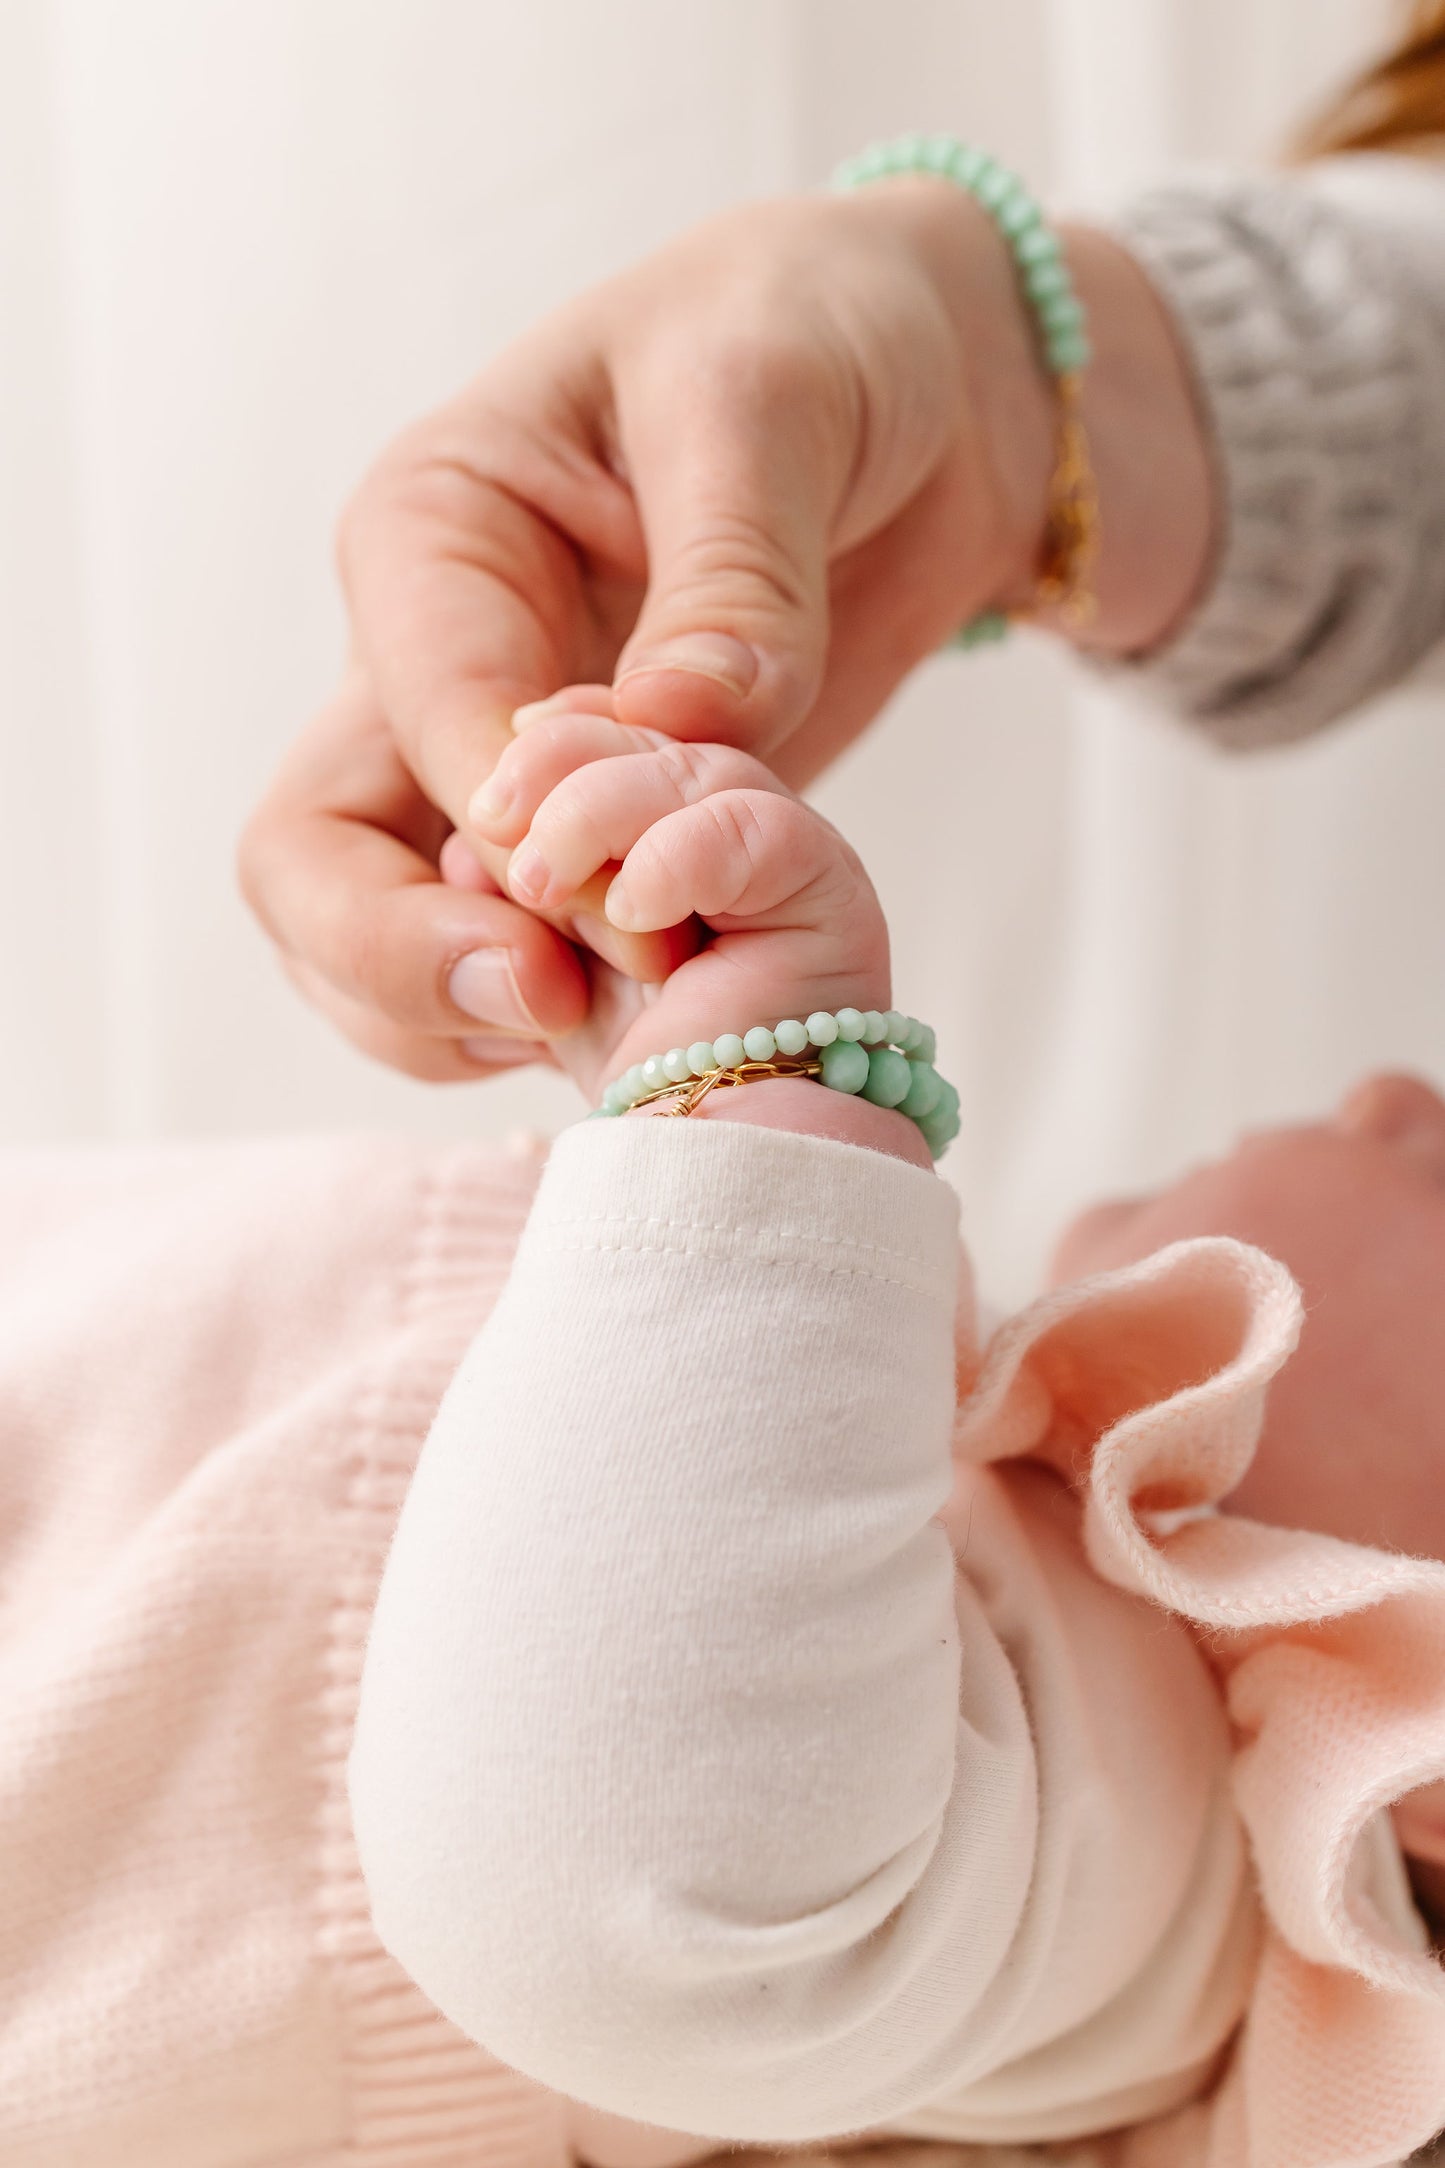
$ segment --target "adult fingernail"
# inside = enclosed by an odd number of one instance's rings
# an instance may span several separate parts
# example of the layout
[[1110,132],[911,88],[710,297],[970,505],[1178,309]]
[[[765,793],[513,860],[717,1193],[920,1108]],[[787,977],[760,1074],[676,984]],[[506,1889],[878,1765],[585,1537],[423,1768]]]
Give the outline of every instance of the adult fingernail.
[[542,1059],[544,1048],[530,1042],[496,1036],[478,1035],[462,1039],[459,1043],[462,1050],[468,1057],[479,1064],[491,1067],[508,1067],[524,1065]]
[[507,870],[507,886],[515,898],[531,904],[541,903],[547,891],[550,879],[550,870],[539,852],[529,843],[524,843],[511,855]]
[[540,1027],[521,996],[510,951],[495,948],[473,951],[463,956],[453,967],[447,982],[449,997],[460,1011],[485,1023],[512,1030],[538,1032]]
[[708,678],[739,695],[747,694],[756,680],[760,663],[753,649],[729,635],[710,633],[685,634],[656,648],[630,656],[618,680],[619,685],[645,673],[676,670]]

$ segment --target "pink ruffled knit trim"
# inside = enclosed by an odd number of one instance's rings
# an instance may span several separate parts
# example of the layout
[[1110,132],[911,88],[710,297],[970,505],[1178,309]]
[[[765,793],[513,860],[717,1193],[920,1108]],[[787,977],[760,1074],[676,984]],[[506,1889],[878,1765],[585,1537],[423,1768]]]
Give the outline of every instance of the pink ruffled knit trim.
[[1088,1554],[1100,1575],[1190,1621],[1219,1676],[1237,1738],[1234,1791],[1251,1843],[1266,1919],[1257,1987],[1235,2047],[1208,2102],[1096,2148],[1050,2156],[1121,2168],[1391,2168],[1445,2124],[1445,1974],[1407,1903],[1384,1911],[1367,1896],[1366,1854],[1397,1871],[1386,1813],[1394,1801],[1445,1775],[1445,1566],[1252,1523],[1212,1510],[1238,1483],[1257,1444],[1267,1386],[1299,1336],[1301,1300],[1286,1270],[1247,1246],[1219,1238],[1179,1245],[1128,1271],[1090,1281],[1039,1302],[999,1331],[960,1415],[959,1450],[982,1460],[1030,1453],[1058,1464],[1083,1491]]

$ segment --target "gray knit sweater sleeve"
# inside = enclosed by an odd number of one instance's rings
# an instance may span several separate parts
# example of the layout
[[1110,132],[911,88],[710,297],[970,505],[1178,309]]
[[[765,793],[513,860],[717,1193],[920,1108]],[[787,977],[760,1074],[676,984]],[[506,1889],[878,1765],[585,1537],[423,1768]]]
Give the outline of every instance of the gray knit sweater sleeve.
[[1289,175],[1191,179],[1149,191],[1112,223],[1171,306],[1192,364],[1216,456],[1222,508],[1218,552],[1207,591],[1178,633],[1159,651],[1122,669],[1123,681],[1235,748],[1273,744],[1317,730],[1396,682],[1445,637],[1445,165],[1401,158],[1350,158]]

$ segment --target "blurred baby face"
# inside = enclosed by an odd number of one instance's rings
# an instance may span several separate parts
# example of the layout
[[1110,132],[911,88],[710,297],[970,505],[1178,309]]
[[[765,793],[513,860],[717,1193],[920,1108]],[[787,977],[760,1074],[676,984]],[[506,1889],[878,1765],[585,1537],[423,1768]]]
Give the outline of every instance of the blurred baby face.
[[1333,1116],[1321,1123],[1248,1135],[1227,1158],[1196,1170],[1157,1195],[1097,1207],[1072,1223],[1056,1252],[1053,1277],[1060,1282],[1137,1261],[1173,1241],[1225,1233],[1257,1245],[1287,1264],[1303,1289],[1307,1316],[1299,1350],[1272,1385],[1260,1455],[1230,1506],[1276,1524],[1313,1527],[1352,1540],[1445,1557],[1445,1099],[1407,1076],[1381,1076],[1356,1087]]

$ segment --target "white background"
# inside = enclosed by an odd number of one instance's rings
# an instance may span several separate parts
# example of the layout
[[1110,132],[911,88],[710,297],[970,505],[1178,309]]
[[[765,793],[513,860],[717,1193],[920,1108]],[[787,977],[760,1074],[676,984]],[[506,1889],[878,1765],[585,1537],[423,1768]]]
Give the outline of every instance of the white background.
[[[1063,202],[1097,204],[1183,158],[1264,159],[1300,106],[1389,26],[1383,7],[1356,0],[549,0],[545,0],[4,0],[0,48],[0,1141],[378,1125],[452,1135],[570,1117],[570,1088],[535,1076],[444,1094],[370,1068],[299,1006],[234,895],[233,837],[284,744],[333,679],[342,629],[329,564],[334,512],[382,441],[538,312],[698,217],[738,198],[818,183],[846,150],[905,127],[948,128],[989,144]],[[899,1004],[938,1021],[943,1065],[963,1090],[965,1132],[948,1163],[994,1291],[1018,1292],[1071,1201],[1159,1177],[1249,1122],[1317,1107],[1366,1065],[1407,1062],[1445,1078],[1445,746],[1416,695],[1301,753],[1229,762],[1087,690],[1060,657],[1020,641],[1008,652],[931,663],[819,795],[874,868],[893,919]]]

